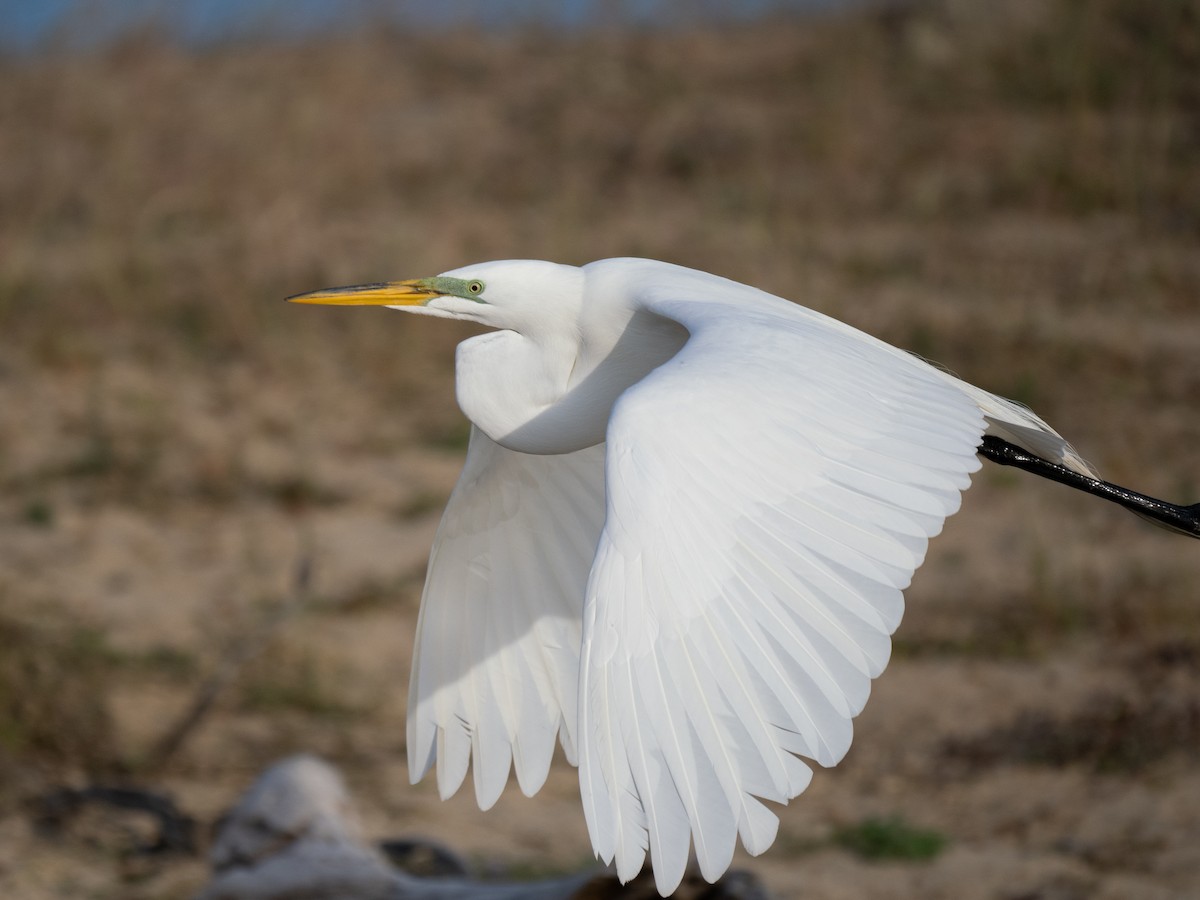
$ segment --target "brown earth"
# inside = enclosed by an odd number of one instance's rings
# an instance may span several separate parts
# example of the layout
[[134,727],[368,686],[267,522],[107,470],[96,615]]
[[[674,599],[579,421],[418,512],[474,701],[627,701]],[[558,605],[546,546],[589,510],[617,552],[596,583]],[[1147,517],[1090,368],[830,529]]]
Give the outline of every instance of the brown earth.
[[[573,771],[560,765],[534,800],[513,789],[487,814],[466,794],[441,803],[432,784],[407,785],[403,746],[407,672],[424,559],[461,459],[466,428],[452,401],[452,348],[469,330],[375,311],[286,307],[282,296],[330,284],[427,275],[476,260],[525,256],[577,263],[612,255],[647,255],[720,272],[829,312],[1039,410],[1112,480],[1168,499],[1200,500],[1200,5],[1119,0],[964,4],[947,2],[812,22],[785,20],[720,31],[409,35],[390,30],[298,46],[244,44],[187,52],[150,33],[97,53],[0,62],[0,895],[8,897],[187,897],[206,877],[201,857],[131,855],[143,826],[103,812],[60,833],[35,829],[32,800],[53,785],[119,781],[163,789],[200,820],[211,822],[264,765],[295,750],[322,753],[345,771],[374,835],[426,834],[449,842],[492,872],[574,871],[591,861]],[[1177,898],[1200,896],[1200,548],[1087,496],[987,465],[916,577],[890,669],[878,682],[848,758],[784,811],[778,843],[759,860],[740,859],[784,898]],[[268,637],[170,759],[155,750],[208,678],[255,632]],[[263,631],[290,601],[300,563],[312,564],[311,589],[300,612]]]

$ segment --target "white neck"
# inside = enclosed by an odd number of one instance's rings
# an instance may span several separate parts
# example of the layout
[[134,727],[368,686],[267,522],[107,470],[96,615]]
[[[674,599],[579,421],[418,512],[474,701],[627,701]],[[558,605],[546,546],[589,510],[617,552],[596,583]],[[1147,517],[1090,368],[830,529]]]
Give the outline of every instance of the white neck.
[[[688,337],[681,325],[630,307],[614,317],[611,297],[590,296],[582,283],[577,297],[566,309],[575,321],[571,327],[526,328],[522,333],[499,330],[460,343],[456,358],[458,401],[467,417],[497,443],[517,451],[538,454],[554,454],[571,452],[603,442],[612,406],[623,391],[673,355]],[[589,309],[603,314],[589,316]]]

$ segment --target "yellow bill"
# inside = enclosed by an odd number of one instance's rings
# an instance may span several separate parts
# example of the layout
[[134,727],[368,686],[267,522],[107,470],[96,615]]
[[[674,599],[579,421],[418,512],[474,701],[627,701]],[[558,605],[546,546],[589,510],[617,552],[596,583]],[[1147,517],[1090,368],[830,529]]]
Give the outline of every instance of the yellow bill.
[[406,306],[423,305],[431,299],[445,294],[433,288],[430,279],[415,279],[406,281],[388,282],[329,288],[287,297],[288,302],[308,304]]

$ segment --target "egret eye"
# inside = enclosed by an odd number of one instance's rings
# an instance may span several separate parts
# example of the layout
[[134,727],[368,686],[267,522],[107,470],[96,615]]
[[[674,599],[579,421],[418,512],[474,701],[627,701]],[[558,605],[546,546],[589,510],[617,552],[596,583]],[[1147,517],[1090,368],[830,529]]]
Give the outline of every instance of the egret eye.
[[483,282],[476,280],[468,283],[467,290],[471,295],[478,295],[483,291],[484,287]]

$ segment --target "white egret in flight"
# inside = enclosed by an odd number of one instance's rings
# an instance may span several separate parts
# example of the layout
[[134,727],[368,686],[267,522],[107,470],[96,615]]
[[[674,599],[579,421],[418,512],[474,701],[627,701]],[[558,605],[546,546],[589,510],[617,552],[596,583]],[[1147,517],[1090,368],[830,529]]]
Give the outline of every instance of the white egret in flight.
[[762,801],[785,803],[807,788],[811,761],[830,767],[843,758],[874,678],[884,670],[911,577],[985,456],[1106,496],[1180,531],[1200,537],[1200,506],[1178,507],[1102,482],[1065,440],[1031,411],[955,378],[915,357],[815,311],[720,277],[648,259],[610,259],[579,267],[536,261],[494,261],[423,279],[331,289],[289,298],[304,303],[375,305],[497,328],[458,345],[457,400],[473,426],[464,470],[449,500],[433,547],[420,612],[410,692],[407,750],[414,783],[435,764],[443,798],[458,790],[472,761],[477,802],[487,810],[503,791],[511,768],[527,796],[543,786],[557,738],[579,774],[586,821],[595,851],[627,881],[651,858],[658,889],[668,895],[680,882],[693,844],[701,874],[714,881],[728,868],[738,838],[752,855],[765,851],[776,837],[778,818]]

